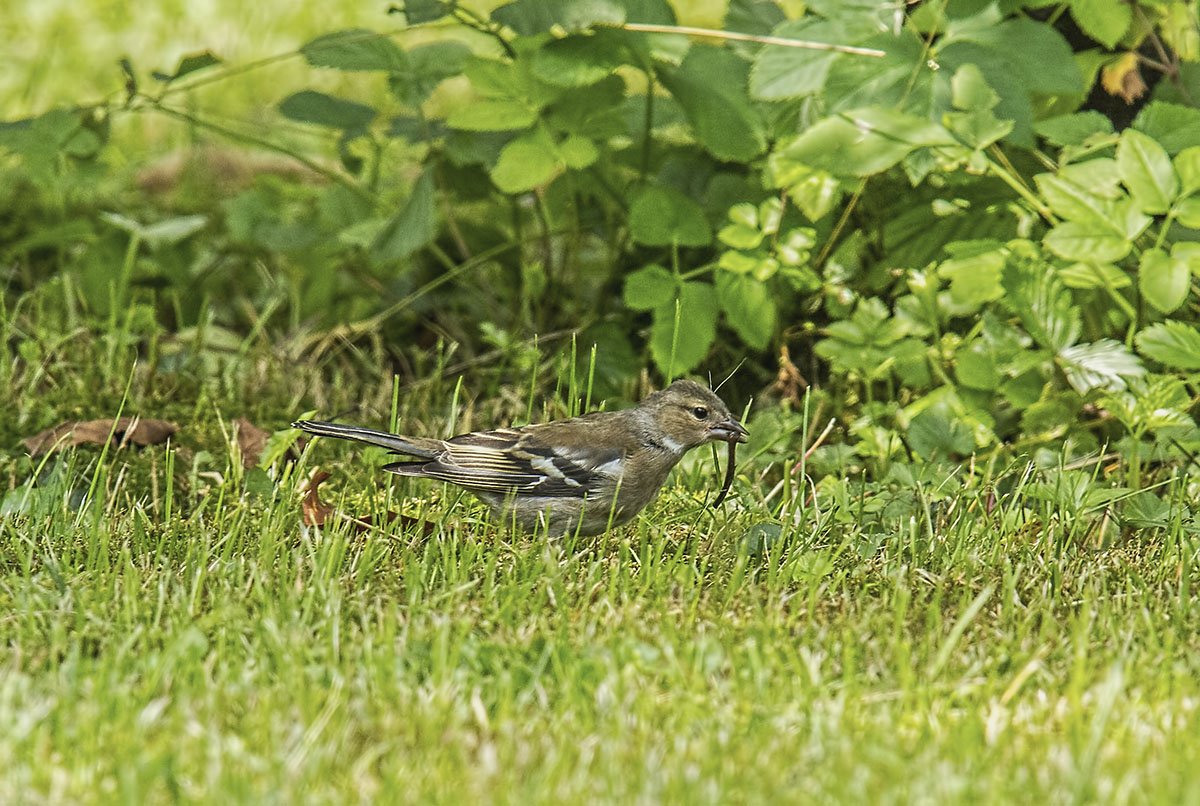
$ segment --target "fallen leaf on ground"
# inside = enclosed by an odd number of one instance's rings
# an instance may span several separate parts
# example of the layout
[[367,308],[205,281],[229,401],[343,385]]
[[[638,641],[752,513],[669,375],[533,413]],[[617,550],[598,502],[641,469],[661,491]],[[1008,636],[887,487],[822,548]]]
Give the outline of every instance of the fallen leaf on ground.
[[[325,471],[317,471],[307,486],[305,497],[302,503],[302,519],[305,526],[322,526],[330,519],[338,515],[334,507],[320,501],[319,486],[330,478],[331,474]],[[435,529],[432,523],[389,511],[383,522],[392,522],[398,518],[402,527],[407,530],[419,525],[425,537],[431,535]],[[350,516],[343,516],[352,523],[359,532],[365,531],[376,525],[372,517],[358,518]]]
[[22,442],[34,457],[40,456],[61,445],[72,446],[83,444],[104,445],[112,435],[119,448],[131,442],[143,446],[162,443],[179,430],[178,424],[158,419],[145,419],[134,417],[122,417],[115,420],[110,418],[87,421],[68,421],[26,439]]

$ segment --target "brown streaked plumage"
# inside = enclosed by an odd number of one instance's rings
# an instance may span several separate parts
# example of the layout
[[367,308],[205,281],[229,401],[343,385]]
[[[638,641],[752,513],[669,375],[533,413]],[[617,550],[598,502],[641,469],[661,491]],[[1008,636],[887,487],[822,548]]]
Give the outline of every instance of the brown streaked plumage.
[[300,421],[292,425],[315,435],[343,438],[381,447],[413,459],[384,466],[389,472],[456,483],[477,495],[503,520],[511,519],[526,530],[543,530],[554,537],[569,532],[592,535],[628,522],[656,497],[669,473],[688,450],[713,441],[744,442],[748,433],[711,389],[691,381],[677,381],[664,390],[650,394],[633,408],[517,427],[467,433],[447,440],[405,436],[328,422]]

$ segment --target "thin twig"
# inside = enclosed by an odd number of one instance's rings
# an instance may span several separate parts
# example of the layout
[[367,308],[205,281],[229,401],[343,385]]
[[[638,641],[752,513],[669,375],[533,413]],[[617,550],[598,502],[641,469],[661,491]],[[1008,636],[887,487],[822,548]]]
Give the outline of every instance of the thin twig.
[[696,36],[735,41],[743,41],[769,45],[838,52],[882,58],[887,54],[883,50],[841,45],[779,37],[758,35],[687,26],[677,26],[642,23],[625,23],[619,27],[626,30],[653,33],[660,33]]

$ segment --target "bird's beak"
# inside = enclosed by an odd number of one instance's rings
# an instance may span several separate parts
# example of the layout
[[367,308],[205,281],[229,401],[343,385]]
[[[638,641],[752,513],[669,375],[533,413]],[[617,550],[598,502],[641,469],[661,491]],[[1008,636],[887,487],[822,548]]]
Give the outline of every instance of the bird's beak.
[[715,441],[717,440],[729,442],[746,443],[749,435],[748,431],[738,422],[732,418],[714,425],[710,430],[710,438]]

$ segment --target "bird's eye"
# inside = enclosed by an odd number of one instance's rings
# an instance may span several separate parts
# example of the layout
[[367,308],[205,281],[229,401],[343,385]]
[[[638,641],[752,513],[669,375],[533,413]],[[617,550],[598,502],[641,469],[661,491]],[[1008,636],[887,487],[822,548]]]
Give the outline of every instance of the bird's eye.
[[707,408],[700,406],[692,408],[691,412],[694,417],[699,420],[703,420],[707,418],[709,413]]

